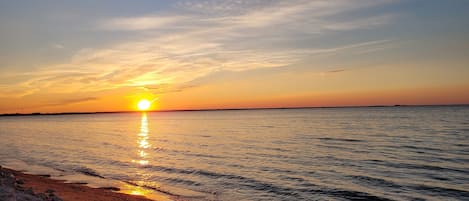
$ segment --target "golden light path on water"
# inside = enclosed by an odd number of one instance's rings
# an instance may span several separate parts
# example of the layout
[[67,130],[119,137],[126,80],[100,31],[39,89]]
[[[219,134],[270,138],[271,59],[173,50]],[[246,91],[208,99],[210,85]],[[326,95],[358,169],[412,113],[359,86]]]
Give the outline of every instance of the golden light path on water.
[[[149,140],[149,135],[148,120],[147,113],[143,112],[141,117],[139,134],[138,132],[137,136],[136,151],[137,159],[131,161],[134,163],[136,163],[142,166],[149,164],[149,155],[147,150],[151,147],[151,145],[148,140]],[[148,197],[153,199],[160,200],[170,200],[165,196],[156,194],[150,190],[140,186],[144,186],[147,179],[148,175],[143,172],[137,172],[139,177],[133,182],[139,186],[130,185],[126,186],[129,188],[124,192],[134,195],[139,195]]]
[[137,162],[141,165],[146,165],[150,162],[147,160],[148,154],[149,153],[145,151],[151,146],[148,141],[149,136],[148,135],[149,132],[148,127],[148,122],[147,115],[146,113],[142,113],[141,123],[140,128],[140,132],[138,135],[138,151],[139,159]]
[[[138,167],[136,171],[137,177],[132,181],[133,185],[129,184],[125,184],[122,192],[133,195],[144,196],[153,200],[166,201],[174,200],[170,195],[152,190],[145,186],[150,186],[160,188],[161,184],[156,181],[150,181],[151,174],[147,172],[141,170]],[[150,136],[150,132],[147,113],[146,112],[142,112],[140,123],[140,128],[138,133],[136,136],[136,158],[131,161],[142,168],[150,164],[150,154],[149,150],[152,146],[149,141]],[[182,190],[173,187],[165,186],[166,190],[169,188],[185,195],[196,196],[200,197],[200,193],[186,189]]]

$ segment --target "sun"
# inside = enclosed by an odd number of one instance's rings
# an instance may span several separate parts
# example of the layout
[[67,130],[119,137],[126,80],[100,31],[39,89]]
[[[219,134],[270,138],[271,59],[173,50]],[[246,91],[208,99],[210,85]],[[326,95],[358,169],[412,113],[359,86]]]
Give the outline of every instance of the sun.
[[140,110],[144,111],[149,109],[151,105],[151,102],[145,99],[143,99],[139,101],[137,106],[139,110]]

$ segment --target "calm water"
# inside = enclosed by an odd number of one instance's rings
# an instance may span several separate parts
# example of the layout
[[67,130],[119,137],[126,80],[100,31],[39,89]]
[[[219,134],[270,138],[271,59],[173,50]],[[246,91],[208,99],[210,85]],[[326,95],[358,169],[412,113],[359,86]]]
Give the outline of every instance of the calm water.
[[92,186],[114,185],[125,182],[121,188],[128,193],[150,195],[157,191],[178,195],[185,199],[202,200],[358,200],[362,199],[403,200],[469,200],[469,107],[391,107],[387,108],[338,108],[271,110],[177,112],[44,116],[0,117],[0,164],[31,171],[45,173],[72,181],[86,181]]

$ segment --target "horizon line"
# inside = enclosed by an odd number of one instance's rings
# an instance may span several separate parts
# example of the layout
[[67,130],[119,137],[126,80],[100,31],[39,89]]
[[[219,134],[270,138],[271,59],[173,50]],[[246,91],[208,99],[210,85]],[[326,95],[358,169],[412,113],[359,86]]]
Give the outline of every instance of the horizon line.
[[4,113],[0,114],[0,116],[25,116],[48,115],[69,115],[92,114],[99,114],[122,113],[136,113],[147,112],[151,113],[156,112],[186,112],[209,111],[219,111],[242,110],[262,110],[285,109],[310,109],[333,108],[354,108],[377,107],[423,107],[454,106],[469,106],[469,103],[462,104],[442,104],[424,105],[426,104],[418,105],[402,105],[398,104],[392,105],[361,105],[339,106],[317,106],[295,107],[264,107],[242,108],[219,108],[197,109],[185,109],[163,110],[136,111],[104,111],[98,112],[100,111],[90,112],[61,112],[43,113],[39,112],[27,113]]

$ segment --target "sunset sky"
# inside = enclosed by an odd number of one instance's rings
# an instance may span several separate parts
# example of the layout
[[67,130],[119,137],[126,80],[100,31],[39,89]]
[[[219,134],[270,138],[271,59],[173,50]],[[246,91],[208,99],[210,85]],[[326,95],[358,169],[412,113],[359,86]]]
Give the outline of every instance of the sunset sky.
[[113,0],[85,1],[10,1],[0,0],[0,113],[122,111],[135,110],[137,102],[143,98],[153,101],[152,110],[227,108],[281,107],[375,105],[413,104],[469,104],[469,1],[359,0],[316,1],[312,0],[265,1],[257,0],[161,1],[117,1]]

